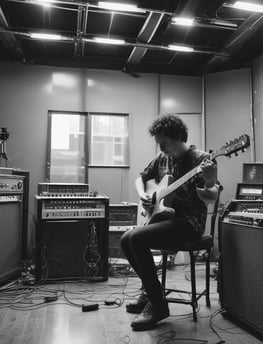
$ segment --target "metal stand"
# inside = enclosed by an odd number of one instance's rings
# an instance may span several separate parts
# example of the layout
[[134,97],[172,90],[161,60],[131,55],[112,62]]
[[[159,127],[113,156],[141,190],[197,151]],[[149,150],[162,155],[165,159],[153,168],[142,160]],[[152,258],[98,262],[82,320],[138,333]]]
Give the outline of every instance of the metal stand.
[[5,166],[3,167],[7,167],[8,165],[8,159],[6,151],[6,142],[4,141],[0,141],[0,166],[2,166],[2,162],[4,161],[5,162]]

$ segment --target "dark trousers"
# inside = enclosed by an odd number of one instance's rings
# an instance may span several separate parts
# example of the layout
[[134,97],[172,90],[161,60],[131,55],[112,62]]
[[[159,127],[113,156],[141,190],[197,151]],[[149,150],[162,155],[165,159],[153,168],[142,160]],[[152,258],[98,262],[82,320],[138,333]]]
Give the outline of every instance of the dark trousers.
[[179,218],[177,219],[171,219],[156,223],[151,224],[144,226],[135,228],[124,233],[121,239],[121,247],[129,262],[132,267],[141,279],[144,289],[152,303],[158,303],[158,301],[162,299],[162,288],[158,278],[156,269],[152,254],[150,249],[156,249],[160,250],[165,249],[170,250],[174,249],[175,245],[188,241],[200,238],[200,234],[196,232],[192,225],[184,219]]

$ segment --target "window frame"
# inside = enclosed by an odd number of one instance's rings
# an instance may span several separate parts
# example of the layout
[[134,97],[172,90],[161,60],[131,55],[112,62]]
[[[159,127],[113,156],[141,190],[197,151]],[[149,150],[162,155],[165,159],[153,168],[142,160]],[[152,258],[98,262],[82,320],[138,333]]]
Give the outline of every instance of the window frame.
[[99,116],[106,116],[104,115],[113,116],[118,116],[127,117],[128,123],[127,122],[128,137],[127,158],[128,164],[114,165],[109,165],[91,164],[89,161],[88,166],[90,168],[122,168],[126,169],[130,168],[130,114],[128,113],[124,113],[104,112],[88,112],[88,135],[90,139],[88,141],[88,147],[89,157],[90,155],[91,135],[91,127],[92,129],[91,122],[91,117],[92,115]]
[[[51,141],[52,119],[52,115],[68,115],[73,115],[84,116],[85,125],[84,126],[85,133],[84,144],[84,154],[86,158],[84,164],[85,169],[84,178],[84,183],[88,183],[88,168],[121,168],[125,169],[130,168],[130,113],[97,112],[72,111],[52,110],[48,110],[47,136],[46,162],[46,171],[45,175],[48,182],[50,182],[51,178],[50,172],[51,170]],[[91,164],[90,161],[91,132],[92,129],[91,124],[91,115],[116,116],[123,116],[128,118],[127,129],[128,133],[127,152],[127,158],[128,164],[116,165],[109,165]]]

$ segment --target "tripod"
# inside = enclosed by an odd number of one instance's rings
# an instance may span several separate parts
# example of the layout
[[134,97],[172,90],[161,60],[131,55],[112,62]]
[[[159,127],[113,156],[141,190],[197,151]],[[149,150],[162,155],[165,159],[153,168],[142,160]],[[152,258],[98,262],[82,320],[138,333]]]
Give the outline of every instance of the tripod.
[[2,141],[0,141],[0,166],[2,166],[2,161],[6,162],[5,163],[5,167],[9,166],[8,165],[8,159],[6,151],[6,142]]

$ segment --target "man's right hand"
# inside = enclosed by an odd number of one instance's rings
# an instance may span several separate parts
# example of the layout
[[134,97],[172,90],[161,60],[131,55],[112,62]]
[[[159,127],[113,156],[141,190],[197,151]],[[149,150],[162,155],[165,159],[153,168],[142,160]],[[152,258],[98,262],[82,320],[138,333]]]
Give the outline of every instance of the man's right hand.
[[152,201],[152,195],[145,193],[140,197],[142,203],[142,207],[147,210],[149,208],[153,206]]

